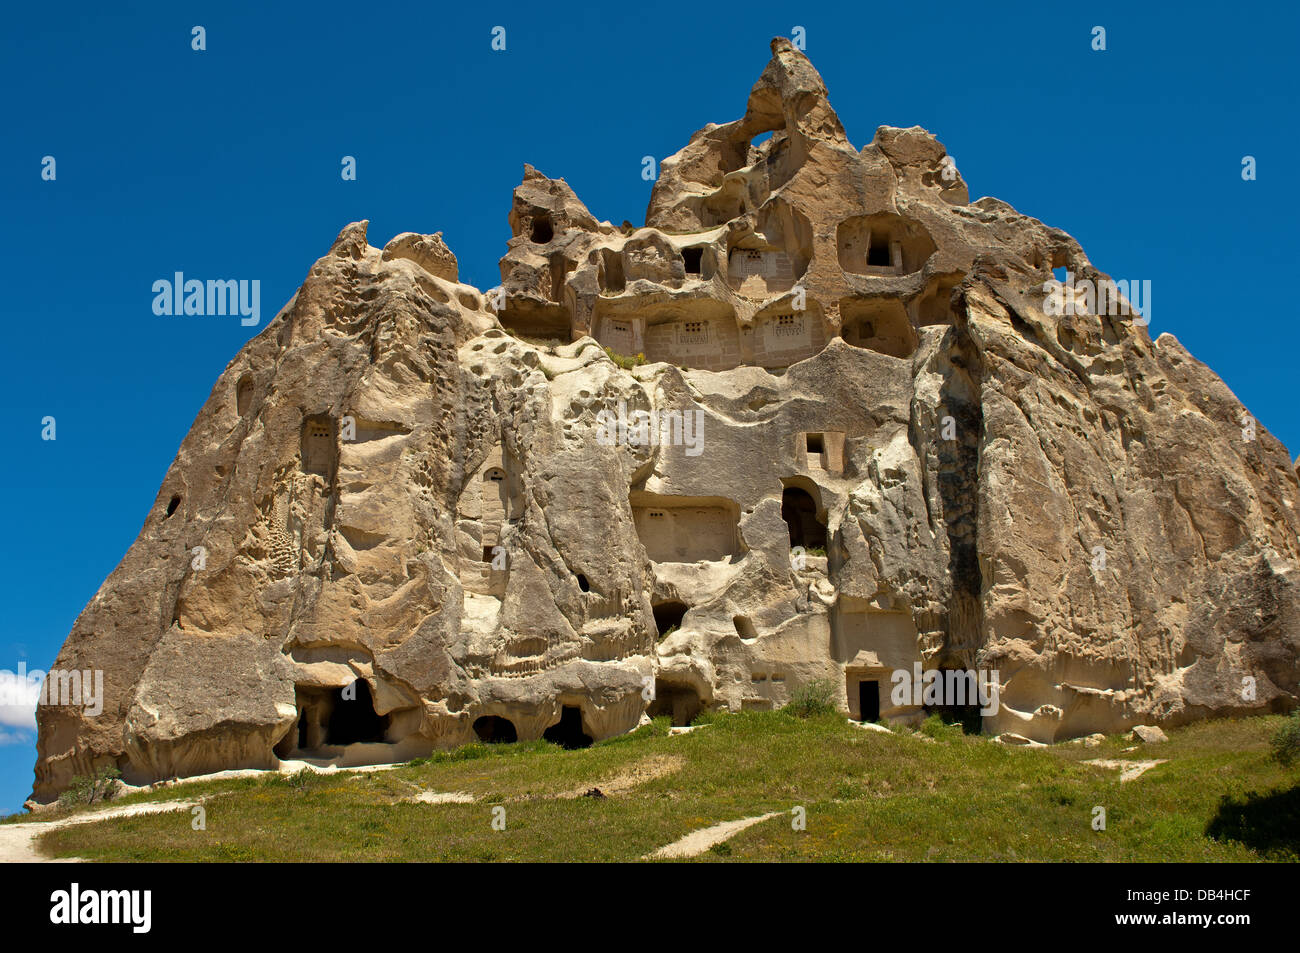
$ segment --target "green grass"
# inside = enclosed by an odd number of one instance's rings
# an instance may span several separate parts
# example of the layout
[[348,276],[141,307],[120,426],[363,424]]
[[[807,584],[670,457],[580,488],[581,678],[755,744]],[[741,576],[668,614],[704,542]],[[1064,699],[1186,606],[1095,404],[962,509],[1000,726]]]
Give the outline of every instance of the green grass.
[[[189,811],[81,825],[46,833],[39,844],[54,855],[125,861],[319,860],[628,861],[708,825],[776,810],[784,815],[754,826],[696,859],[709,862],[754,860],[1295,861],[1300,853],[1300,772],[1273,759],[1270,742],[1285,720],[1281,716],[1203,723],[1170,732],[1171,742],[1126,753],[1131,744],[1115,736],[1097,747],[1010,748],[936,724],[928,726],[932,743],[903,730],[890,735],[856,729],[837,714],[794,715],[783,711],[704,716],[705,729],[670,738],[664,721],[576,752],[540,742],[465,746],[386,772],[293,778],[274,776],[172,787],[115,802],[206,797],[207,831],[192,831]],[[1079,763],[1088,758],[1169,758],[1135,781],[1120,785],[1117,772]],[[478,799],[470,804],[402,803],[419,790],[471,793]],[[623,789],[614,780],[632,765],[678,767]],[[556,797],[593,786],[605,788],[606,799]],[[806,809],[807,830],[794,831],[788,819],[794,806]],[[1092,830],[1092,810],[1106,807],[1107,831]],[[506,831],[491,828],[494,806],[506,810]]]

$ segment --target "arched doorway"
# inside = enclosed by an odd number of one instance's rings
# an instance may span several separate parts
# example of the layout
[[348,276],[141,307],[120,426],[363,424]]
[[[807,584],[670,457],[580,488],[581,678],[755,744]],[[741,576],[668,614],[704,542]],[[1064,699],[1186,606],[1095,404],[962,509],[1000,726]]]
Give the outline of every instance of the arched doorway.
[[816,503],[810,494],[801,488],[787,486],[782,493],[782,517],[788,525],[791,546],[802,546],[806,550],[816,549],[825,550],[827,539],[825,525],[818,520]]

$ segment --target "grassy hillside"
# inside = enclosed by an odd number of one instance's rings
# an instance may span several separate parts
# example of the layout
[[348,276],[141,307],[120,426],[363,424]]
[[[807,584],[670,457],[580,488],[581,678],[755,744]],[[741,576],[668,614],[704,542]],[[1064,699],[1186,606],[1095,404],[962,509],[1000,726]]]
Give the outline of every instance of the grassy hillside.
[[[1170,733],[1171,742],[1125,752],[1134,744],[1115,736],[1094,749],[1072,744],[1046,749],[1009,748],[931,721],[926,734],[869,732],[829,714],[805,719],[774,712],[710,716],[692,733],[669,737],[664,721],[584,750],[567,751],[543,742],[466,747],[385,772],[263,777],[175,786],[115,803],[204,798],[207,830],[193,831],[189,811],[127,818],[49,831],[38,843],[52,855],[123,861],[395,861],[634,860],[701,827],[769,812],[781,813],[702,853],[699,860],[942,861],[1208,861],[1297,860],[1300,856],[1300,767],[1284,768],[1269,757],[1269,741],[1283,721],[1281,717],[1202,723]],[[1093,759],[1169,759],[1123,785],[1118,772],[1080,763]],[[469,803],[413,803],[422,792],[473,796]],[[792,830],[791,809],[806,809],[806,831]],[[1093,806],[1106,809],[1106,831],[1093,830]],[[504,807],[505,831],[491,825],[497,807]],[[604,798],[579,796],[592,786],[602,788]]]

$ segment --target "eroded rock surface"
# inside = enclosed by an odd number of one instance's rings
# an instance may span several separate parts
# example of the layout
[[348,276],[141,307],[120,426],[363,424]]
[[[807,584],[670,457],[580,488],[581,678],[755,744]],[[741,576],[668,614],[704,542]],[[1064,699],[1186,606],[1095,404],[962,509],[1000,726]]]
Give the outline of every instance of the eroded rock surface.
[[[574,746],[632,729],[648,713],[686,724],[701,710],[779,707],[803,684],[827,678],[852,718],[916,720],[924,709],[890,699],[892,672],[922,668],[998,670],[1002,703],[983,728],[1036,741],[1292,707],[1298,690],[1296,474],[1285,448],[1262,428],[1245,439],[1242,404],[1168,333],[1154,341],[1132,316],[1048,313],[1046,283],[1063,266],[1078,279],[1103,280],[1074,239],[989,198],[974,202],[946,149],[925,130],[882,127],[863,149],[852,146],[810,61],[779,39],[740,120],[704,128],[661,166],[643,228],[598,222],[566,184],[528,167],[514,197],[500,290],[458,284],[455,258],[438,235],[399,234],[381,250],[368,244],[365,221],[346,227],[283,311],[231,361],[184,441],[137,541],[76,622],[55,667],[105,671],[106,707],[95,719],[74,708],[42,706],[35,799],[48,802],[75,776],[114,762],[133,783],[308,757],[340,765],[397,760],[475,739],[549,738]],[[653,412],[669,441],[638,440],[638,412]],[[631,417],[632,440],[608,423]]]

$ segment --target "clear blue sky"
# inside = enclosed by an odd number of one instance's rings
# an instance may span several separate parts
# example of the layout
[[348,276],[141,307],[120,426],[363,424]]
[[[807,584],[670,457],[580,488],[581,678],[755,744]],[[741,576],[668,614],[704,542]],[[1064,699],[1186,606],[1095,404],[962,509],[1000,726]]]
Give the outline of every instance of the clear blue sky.
[[[1169,330],[1220,374],[1266,428],[1300,451],[1300,424],[1293,420],[1290,284],[1298,254],[1294,210],[1296,141],[1295,10],[1184,3],[1137,11],[1132,3],[726,4],[599,4],[590,15],[556,5],[174,3],[17,5],[7,8],[0,44],[4,97],[0,178],[7,360],[0,388],[8,421],[1,476],[7,508],[0,566],[8,600],[0,625],[0,669],[49,666],[77,615],[135,538],[178,446],[223,367],[287,300],[345,223],[368,217],[374,246],[402,231],[443,232],[468,283],[496,284],[512,194],[525,162],[567,180],[598,218],[642,223],[649,193],[640,158],[675,153],[701,125],[740,117],[749,89],[769,59],[768,40],[799,25],[852,142],[860,148],[881,124],[927,127],[946,144],[975,196],[992,195],[1077,237],[1096,266],[1116,277],[1153,280],[1153,335]],[[154,316],[151,283],[178,270],[192,277],[261,279],[263,323],[247,329],[235,318]],[[10,723],[0,727],[0,811],[17,810],[30,789],[34,734]],[[1241,180],[1241,158],[1258,158],[1258,181]],[[357,157],[357,181],[340,179],[342,156]],[[41,441],[41,418],[57,417],[57,441]],[[192,26],[207,28],[207,51],[191,51]],[[1093,26],[1107,28],[1107,51],[1090,49]],[[41,181],[41,158],[55,156],[57,180]],[[491,50],[491,29],[506,26],[506,51]]]

